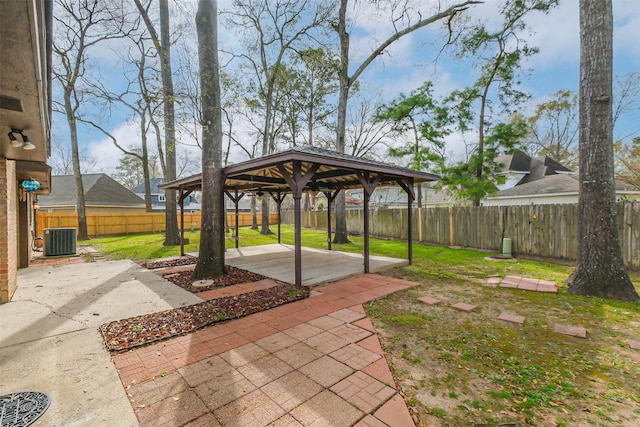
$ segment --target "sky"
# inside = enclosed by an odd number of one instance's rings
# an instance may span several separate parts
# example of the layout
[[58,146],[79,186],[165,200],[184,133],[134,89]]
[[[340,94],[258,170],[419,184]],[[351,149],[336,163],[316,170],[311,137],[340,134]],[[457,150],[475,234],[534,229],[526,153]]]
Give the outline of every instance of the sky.
[[[375,97],[388,101],[398,97],[401,93],[408,94],[428,80],[433,82],[436,95],[445,95],[455,89],[460,89],[472,83],[477,75],[467,60],[457,60],[446,52],[438,57],[438,48],[442,41],[441,33],[434,27],[425,27],[397,41],[361,75],[360,84]],[[577,91],[579,80],[579,13],[577,0],[561,0],[560,5],[548,14],[533,14],[526,20],[531,30],[526,36],[527,43],[539,49],[539,53],[527,59],[523,68],[528,71],[522,78],[522,89],[531,94],[530,105],[544,101],[551,94],[561,89]],[[614,76],[621,76],[640,70],[640,44],[637,39],[640,26],[640,0],[614,0]],[[349,31],[351,35],[350,54],[352,72],[380,41],[386,39],[393,31],[387,14],[366,2],[360,1],[350,6],[349,13],[351,20]],[[83,127],[80,131],[81,148],[87,156],[98,161],[92,171],[110,173],[117,165],[121,154],[111,141],[101,134]],[[110,116],[94,111],[101,116],[102,123],[120,142],[139,139],[136,123],[127,119],[125,112],[115,112]],[[116,44],[97,52],[98,62],[101,66],[100,74],[108,81],[116,82],[121,72],[114,50],[121,48]],[[498,1],[486,0],[484,4],[472,6],[468,11],[472,19],[487,20],[489,27],[499,22]],[[639,111],[621,118],[616,133],[640,133]],[[63,117],[54,114],[53,132],[54,144],[68,141],[68,128]],[[221,19],[220,45],[232,50],[240,43],[236,34],[225,27]],[[447,150],[452,158],[460,157],[464,152],[461,135],[454,135],[449,138]],[[233,162],[246,159],[236,147],[229,156]],[[219,10],[229,7],[230,1],[219,1]],[[197,155],[198,148],[180,147]],[[417,2],[422,8],[429,7],[428,2]]]

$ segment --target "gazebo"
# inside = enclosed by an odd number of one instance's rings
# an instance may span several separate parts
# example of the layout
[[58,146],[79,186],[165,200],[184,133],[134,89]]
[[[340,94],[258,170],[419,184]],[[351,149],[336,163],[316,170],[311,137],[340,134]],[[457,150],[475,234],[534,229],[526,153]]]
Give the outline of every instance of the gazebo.
[[[225,194],[235,203],[236,223],[236,236],[238,236],[238,202],[245,194],[268,195],[276,202],[278,215],[278,243],[280,243],[281,206],[286,194],[292,194],[294,201],[295,285],[302,285],[301,224],[301,199],[304,192],[322,192],[327,198],[328,232],[328,249],[331,250],[331,204],[342,189],[364,188],[364,222],[363,226],[364,254],[364,272],[369,274],[369,200],[373,191],[379,186],[400,186],[408,195],[407,217],[408,227],[408,261],[412,263],[412,204],[415,198],[414,184],[438,180],[437,175],[382,163],[311,146],[301,146],[271,155],[242,162],[225,167],[223,171],[225,179],[224,186]],[[201,191],[202,173],[162,184],[158,188],[178,191],[181,210],[181,232],[184,237],[184,200],[192,191]],[[181,238],[181,254],[184,255],[184,247]],[[236,237],[236,249],[239,242]]]

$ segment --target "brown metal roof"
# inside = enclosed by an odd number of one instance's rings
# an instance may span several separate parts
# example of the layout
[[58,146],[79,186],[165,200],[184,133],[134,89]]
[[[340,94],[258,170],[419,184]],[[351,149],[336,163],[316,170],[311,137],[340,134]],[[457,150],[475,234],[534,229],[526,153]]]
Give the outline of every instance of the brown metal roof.
[[[355,188],[361,188],[362,184],[357,174],[368,173],[380,180],[378,185],[398,185],[398,181],[411,180],[415,183],[439,180],[437,175],[396,166],[310,146],[294,148],[278,153],[228,166],[224,170],[226,190],[253,191],[272,191],[291,192],[290,187],[283,175],[282,169],[292,176],[294,162],[300,162],[302,175],[316,165],[318,165],[313,177],[306,186],[304,190],[321,191]],[[162,189],[188,190],[199,191],[201,187],[202,173],[170,182],[158,186]]]

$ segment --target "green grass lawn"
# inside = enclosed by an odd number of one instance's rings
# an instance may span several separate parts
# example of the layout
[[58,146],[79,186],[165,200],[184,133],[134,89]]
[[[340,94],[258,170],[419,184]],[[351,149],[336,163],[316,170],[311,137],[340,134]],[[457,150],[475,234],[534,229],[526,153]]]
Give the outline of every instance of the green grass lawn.
[[[414,244],[414,265],[393,269],[385,274],[417,282],[418,286],[370,303],[365,308],[375,324],[398,385],[420,425],[460,426],[464,425],[617,426],[640,426],[640,352],[629,349],[626,339],[640,340],[640,304],[575,296],[567,293],[563,283],[573,270],[572,266],[531,260],[495,262],[485,260],[487,252]],[[162,247],[163,234],[144,234],[94,239],[88,242],[110,259],[129,258],[138,261],[179,255],[179,247]],[[561,288],[557,295],[483,286],[483,279],[490,275],[504,276],[509,274],[554,280]],[[371,239],[372,254],[403,258],[407,255],[407,242]],[[277,243],[277,235],[264,236],[254,229],[240,228],[240,246],[248,246]],[[554,323],[584,326],[589,332],[586,340],[553,333]],[[304,229],[303,246],[326,248],[325,232]],[[525,316],[524,325],[512,324],[496,319],[502,311]],[[362,238],[352,237],[352,244],[334,246],[335,251],[362,252]],[[200,233],[188,231],[186,252],[197,252]],[[458,301],[479,305],[475,312],[466,314],[449,307]],[[420,303],[416,298],[426,295],[440,299],[442,303],[433,307]],[[283,225],[282,242],[293,244],[293,227]],[[640,276],[634,271],[632,278],[640,291]],[[227,247],[234,247],[234,240],[227,237]]]
[[[455,279],[465,279],[469,277],[481,278],[494,274],[502,275],[509,274],[518,274],[559,281],[564,281],[572,270],[570,266],[538,261],[520,260],[516,262],[495,262],[484,260],[488,253],[478,251],[417,244],[413,244],[414,264],[406,269],[405,273],[412,277],[414,272],[417,278],[421,277]],[[96,238],[79,243],[92,245],[109,259],[130,259],[138,261],[177,256],[180,252],[180,246],[163,246],[164,233],[148,233]],[[407,243],[402,241],[377,239],[371,238],[371,254],[402,258],[407,258]],[[253,230],[248,227],[241,227],[239,234],[240,247],[244,247],[277,243],[277,235],[261,235],[258,230]],[[302,233],[303,246],[315,248],[326,248],[327,244],[325,231],[304,229]],[[358,253],[363,251],[362,237],[350,236],[351,243],[344,245],[333,245],[333,250]],[[200,231],[187,231],[184,236],[191,242],[185,246],[185,252],[198,252]],[[294,231],[292,226],[283,224],[281,236],[284,244],[294,244]],[[234,238],[227,234],[226,247],[233,248],[235,244]],[[276,231],[275,225],[271,230]]]

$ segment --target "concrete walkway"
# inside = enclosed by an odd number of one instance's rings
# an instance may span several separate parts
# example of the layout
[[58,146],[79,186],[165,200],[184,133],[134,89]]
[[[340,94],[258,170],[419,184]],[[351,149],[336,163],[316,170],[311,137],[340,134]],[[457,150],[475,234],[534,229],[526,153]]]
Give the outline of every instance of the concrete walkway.
[[[57,263],[19,271],[17,291],[12,302],[0,306],[0,394],[31,390],[45,392],[51,397],[51,406],[34,426],[60,426],[215,425],[394,426],[413,425],[403,400],[397,393],[378,340],[360,304],[415,284],[375,275],[361,275],[317,287],[311,298],[112,357],[105,348],[97,327],[106,322],[197,303],[203,300],[132,262],[127,260],[79,264]],[[340,274],[328,259],[321,269]],[[361,261],[354,255],[355,264],[361,269]]]
[[35,267],[19,271],[18,288],[12,302],[0,305],[0,394],[31,390],[45,392],[51,397],[51,406],[34,426],[138,426],[137,421],[97,327],[105,322],[197,303],[200,299],[132,262],[122,261]]
[[314,288],[314,297],[207,328],[200,331],[113,356],[124,386],[130,396],[141,426],[333,426],[386,426],[401,427],[414,425],[403,399],[398,393],[372,323],[365,315],[361,304],[417,284],[373,274],[355,276]]

